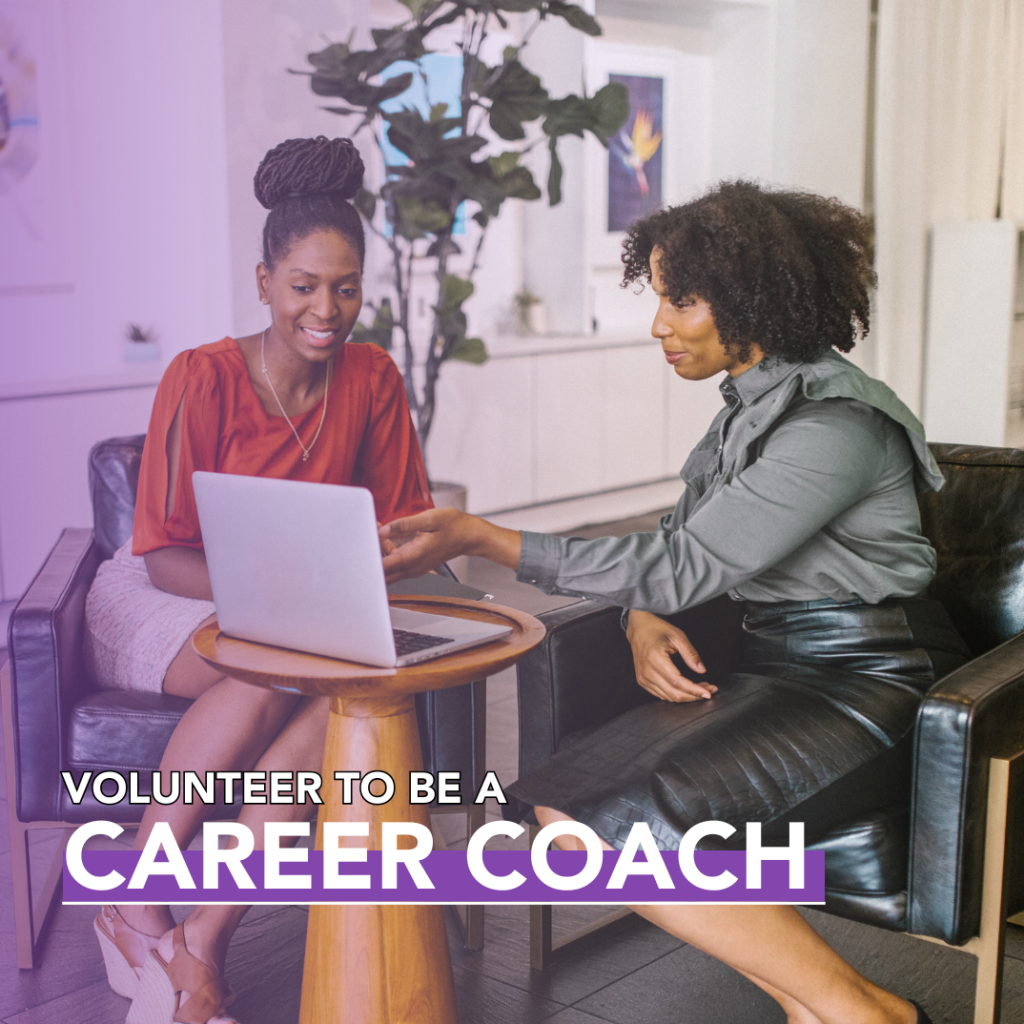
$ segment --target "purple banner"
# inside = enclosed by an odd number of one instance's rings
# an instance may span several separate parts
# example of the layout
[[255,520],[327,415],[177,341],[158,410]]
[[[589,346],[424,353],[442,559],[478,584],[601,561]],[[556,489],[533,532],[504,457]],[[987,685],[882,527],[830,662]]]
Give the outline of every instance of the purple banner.
[[[141,853],[126,851],[84,851],[81,867],[72,872],[65,860],[63,899],[65,904],[128,903],[184,904],[235,903],[503,904],[564,903],[587,904],[659,903],[782,903],[817,904],[824,903],[824,852],[805,851],[803,887],[790,888],[790,863],[786,860],[765,860],[760,866],[760,887],[749,887],[746,851],[697,851],[688,878],[684,877],[676,853],[661,854],[667,874],[659,872],[662,882],[671,881],[671,888],[661,887],[650,873],[628,874],[621,887],[609,887],[620,852],[605,852],[595,878],[577,889],[572,879],[578,875],[585,880],[588,856],[585,852],[552,850],[546,856],[552,874],[542,881],[529,851],[487,851],[479,864],[472,864],[464,851],[434,851],[409,866],[400,860],[388,869],[379,850],[366,851],[367,859],[334,865],[328,874],[349,887],[325,885],[323,852],[288,850],[290,856],[309,855],[307,860],[267,867],[262,850],[237,863],[237,876],[224,864],[219,864],[217,886],[204,887],[203,852],[183,852],[177,875],[150,872],[140,887],[128,887]],[[115,872],[122,878],[114,887],[106,888],[95,880]],[[642,857],[633,863],[633,871],[650,871]],[[170,862],[159,859],[153,868],[169,873]],[[385,874],[391,874],[393,885],[385,887]]]

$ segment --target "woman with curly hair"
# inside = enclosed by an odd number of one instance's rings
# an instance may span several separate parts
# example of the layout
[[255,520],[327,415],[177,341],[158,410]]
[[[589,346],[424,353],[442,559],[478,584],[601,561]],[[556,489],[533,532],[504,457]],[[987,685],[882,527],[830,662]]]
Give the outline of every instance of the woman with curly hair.
[[[346,343],[362,307],[364,236],[360,217],[350,202],[362,184],[363,164],[350,139],[290,139],[268,152],[255,174],[255,196],[268,211],[255,285],[271,316],[266,331],[185,350],[172,361],[159,384],[142,458],[132,539],[98,570],[86,603],[86,656],[101,687],[165,693],[193,700],[176,727],[160,763],[164,779],[168,772],[320,771],[328,712],[327,701],[268,690],[225,677],[202,661],[192,648],[192,636],[213,617],[212,594],[192,482],[196,470],[360,486],[370,489],[381,521],[431,508],[426,476],[400,373],[388,355],[375,345]],[[129,1024],[203,1024],[220,1021],[232,995],[223,975],[228,944],[247,907],[199,905],[177,928],[167,906],[105,906],[94,922],[112,989],[133,1000]],[[185,848],[216,808],[182,800],[147,806],[134,846],[140,850],[155,827],[169,828],[180,848]],[[264,825],[307,819],[310,804],[245,804],[239,817],[262,849]]]
[[[435,510],[388,525],[381,536],[409,541],[384,560],[391,579],[418,573],[461,552],[488,557],[545,591],[619,603],[639,685],[655,697],[592,732],[570,738],[550,761],[509,787],[509,793],[533,807],[540,824],[574,820],[593,828],[608,849],[622,848],[634,824],[645,821],[660,849],[674,850],[687,829],[708,819],[730,823],[761,822],[766,843],[785,842],[789,822],[803,822],[808,843],[842,822],[910,800],[910,739],[918,705],[933,682],[965,661],[969,654],[941,605],[922,596],[935,573],[936,554],[922,533],[916,494],[943,485],[917,419],[889,389],[841,357],[868,329],[872,250],[870,225],[862,215],[834,200],[739,182],[722,184],[694,202],[654,214],[631,227],[624,247],[625,284],[648,281],[660,300],[652,330],[676,376],[699,381],[720,374],[724,405],[683,467],[684,494],[655,532],[588,540],[512,531],[453,510]],[[921,1008],[872,984],[841,959],[791,906],[635,906],[637,913],[737,969],[781,1003],[791,1024],[909,1024],[928,1020]],[[696,644],[665,617],[716,599],[738,612],[733,671],[707,674]]]

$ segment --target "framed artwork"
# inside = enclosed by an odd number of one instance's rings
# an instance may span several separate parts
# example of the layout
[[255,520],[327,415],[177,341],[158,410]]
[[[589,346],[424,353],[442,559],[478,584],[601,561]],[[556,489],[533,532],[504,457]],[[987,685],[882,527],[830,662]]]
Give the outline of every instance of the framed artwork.
[[591,95],[610,81],[626,86],[631,104],[625,125],[605,150],[597,141],[587,137],[584,218],[586,224],[585,267],[588,301],[587,316],[594,330],[605,334],[646,333],[653,313],[649,288],[639,298],[633,289],[621,289],[622,247],[626,231],[634,221],[661,208],[687,201],[706,187],[711,179],[712,55],[641,45],[588,40],[586,55],[586,84]]
[[621,247],[625,232],[635,220],[665,206],[683,201],[706,187],[710,175],[711,55],[686,53],[656,47],[588,40],[585,74],[587,91],[592,94],[611,81],[626,86],[631,104],[626,123],[606,149],[589,136],[586,141],[587,248],[590,265],[621,269]]
[[56,0],[0,0],[0,295],[71,290],[73,239],[69,193],[68,142],[61,20]]
[[660,208],[663,202],[664,78],[610,73],[608,81],[625,86],[629,93],[630,111],[624,126],[616,136],[609,140],[608,159],[607,230],[611,232],[624,231],[636,220]]

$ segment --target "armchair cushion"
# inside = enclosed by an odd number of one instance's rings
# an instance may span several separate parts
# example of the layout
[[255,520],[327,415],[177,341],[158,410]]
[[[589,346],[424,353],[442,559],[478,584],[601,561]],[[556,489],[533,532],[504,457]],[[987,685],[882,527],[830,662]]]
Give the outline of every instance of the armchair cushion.
[[826,911],[850,919],[898,931],[906,930],[909,813],[906,807],[897,806],[872,813],[837,826],[809,847],[826,852],[825,869]]
[[127,691],[97,691],[79,702],[72,710],[68,735],[68,756],[70,769],[76,773],[88,770],[98,772],[110,769],[122,772],[133,771],[149,771],[157,768],[172,733],[191,701],[170,695]]

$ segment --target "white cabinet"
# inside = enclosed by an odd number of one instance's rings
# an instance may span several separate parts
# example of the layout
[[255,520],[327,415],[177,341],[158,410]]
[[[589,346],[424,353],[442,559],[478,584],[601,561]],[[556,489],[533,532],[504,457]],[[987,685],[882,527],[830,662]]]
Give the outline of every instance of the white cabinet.
[[438,388],[434,427],[428,442],[429,469],[433,479],[460,483],[468,487],[468,511],[476,512],[515,507],[532,503],[534,463],[535,403],[534,368],[529,358],[493,359],[479,367],[451,360],[442,367]]
[[655,480],[664,476],[667,444],[666,385],[674,375],[663,359],[659,344],[605,350],[604,370],[606,386],[603,422],[605,433],[605,488],[616,488]]
[[534,501],[543,502],[561,499],[602,489],[604,485],[606,383],[604,370],[605,352],[573,352],[531,357],[535,362],[536,396],[536,435]]
[[659,343],[653,340],[553,339],[510,340],[493,344],[491,361],[481,367],[450,363],[443,368],[435,426],[428,443],[430,472],[435,479],[454,480],[467,486],[470,512],[491,513],[633,486],[676,476],[688,451],[703,434],[722,402],[715,380],[696,383],[679,380],[663,360]]

